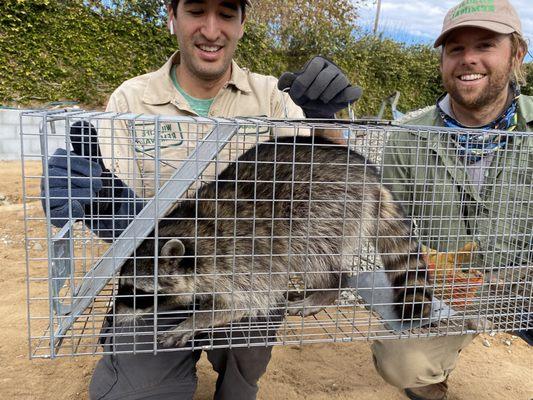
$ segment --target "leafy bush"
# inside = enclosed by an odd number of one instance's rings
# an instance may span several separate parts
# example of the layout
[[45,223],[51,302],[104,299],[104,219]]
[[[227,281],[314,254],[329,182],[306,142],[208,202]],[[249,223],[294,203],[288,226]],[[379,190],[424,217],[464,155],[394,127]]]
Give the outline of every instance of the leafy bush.
[[171,54],[175,46],[171,37],[162,26],[143,22],[140,17],[103,11],[99,12],[78,1],[34,0],[7,0],[0,16],[0,101],[24,104],[34,101],[49,101],[72,99],[91,105],[101,105],[115,88],[126,79],[156,68]]
[[[177,44],[167,31],[163,0],[3,0],[3,11],[0,15],[0,103],[24,105],[63,100],[76,100],[88,107],[103,106],[112,91],[127,79],[159,68],[176,49]],[[377,115],[382,99],[397,90],[401,92],[399,107],[400,111],[408,111],[433,103],[442,90],[438,68],[438,54],[428,46],[409,46],[379,37],[353,35],[357,30],[357,13],[349,8],[366,0],[341,0],[337,2],[318,0],[311,2],[300,0],[262,0],[249,16],[245,35],[239,45],[236,57],[239,63],[253,71],[278,76],[284,71],[298,69],[313,55],[320,53],[333,59],[346,72],[351,80],[364,88],[363,96],[354,109],[359,116]],[[288,2],[302,13],[286,13]],[[529,81],[533,83],[533,66],[527,65]],[[523,89],[524,93],[531,93],[531,85]]]
[[525,65],[526,75],[527,84],[526,86],[522,88],[522,93],[529,95],[533,95],[533,63],[529,63]]

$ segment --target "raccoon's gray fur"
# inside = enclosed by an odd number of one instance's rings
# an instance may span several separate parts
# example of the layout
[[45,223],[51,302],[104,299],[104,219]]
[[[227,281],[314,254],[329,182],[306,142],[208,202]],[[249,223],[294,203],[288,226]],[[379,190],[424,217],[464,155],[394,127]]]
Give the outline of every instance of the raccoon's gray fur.
[[[395,289],[395,300],[406,304],[399,307],[408,316],[428,315],[431,296],[429,289],[424,289],[426,266],[418,253],[418,243],[412,238],[410,224],[387,188],[382,183],[376,168],[357,153],[319,137],[286,137],[259,144],[246,152],[218,176],[218,183],[212,182],[201,187],[195,195],[180,202],[167,217],[158,223],[158,282],[157,293],[165,296],[158,299],[158,311],[195,303],[206,303],[217,312],[199,313],[183,322],[176,329],[163,333],[162,342],[166,345],[184,345],[194,334],[193,329],[199,330],[228,324],[246,317],[255,317],[285,305],[289,276],[296,274],[302,277],[306,288],[315,290],[311,295],[298,302],[289,302],[289,313],[306,316],[333,302],[338,294],[338,290],[315,291],[319,289],[338,288],[342,273],[353,270],[353,254],[359,253],[361,238],[370,238],[377,248],[386,269],[395,272],[388,274]],[[135,252],[136,261],[128,260],[121,271],[119,295],[131,295],[135,288],[137,313],[153,310],[154,288],[154,241],[153,237],[145,240]],[[131,299],[123,298],[117,305],[117,311],[123,313],[134,304]]]

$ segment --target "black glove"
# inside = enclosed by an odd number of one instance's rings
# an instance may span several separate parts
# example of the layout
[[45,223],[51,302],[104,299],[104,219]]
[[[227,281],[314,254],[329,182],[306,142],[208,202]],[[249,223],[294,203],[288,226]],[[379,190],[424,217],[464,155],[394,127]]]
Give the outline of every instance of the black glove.
[[293,73],[291,72],[285,72],[280,78],[278,82],[278,89],[283,90],[290,88],[289,95],[295,103],[302,108],[307,118],[334,118],[335,113],[347,107],[361,96],[362,92],[361,88],[350,84],[347,77],[337,65],[321,56],[318,56],[308,61],[301,71]]
[[117,177],[107,170],[103,162],[98,145],[96,129],[90,124],[84,121],[74,123],[70,130],[70,136],[74,152],[70,152],[64,149],[58,149],[48,161],[48,182],[43,179],[41,185],[41,196],[43,207],[46,213],[46,192],[45,188],[48,184],[48,192],[50,196],[50,222],[57,227],[63,227],[70,219],[77,220],[85,219],[86,225],[99,236],[105,238],[117,237],[127,226],[133,217],[141,211],[144,205],[143,201],[135,196],[134,192],[130,189]]
[[[60,228],[69,221],[69,215],[75,220],[81,219],[85,217],[85,210],[96,198],[97,193],[101,190],[103,185],[102,176],[102,169],[99,164],[64,149],[57,149],[48,162],[48,169],[49,181],[48,181],[50,201],[50,216],[52,224]],[[46,181],[42,181],[41,196],[43,208],[46,212],[45,189]],[[69,162],[70,164],[70,174],[69,171]],[[70,182],[70,192],[69,189],[69,180]]]

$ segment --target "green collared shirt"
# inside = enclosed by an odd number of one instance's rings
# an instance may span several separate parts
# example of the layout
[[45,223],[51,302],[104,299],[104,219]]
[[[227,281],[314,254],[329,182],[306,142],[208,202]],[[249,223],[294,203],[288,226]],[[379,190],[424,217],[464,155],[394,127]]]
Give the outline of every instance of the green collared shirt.
[[455,151],[455,146],[445,131],[424,130],[422,126],[443,127],[442,119],[434,106],[408,115],[400,122],[405,125],[417,126],[416,130],[393,132],[389,138],[384,154],[383,171],[384,181],[391,186],[396,197],[416,222],[421,240],[424,244],[442,251],[460,249],[466,242],[477,241],[484,255],[483,264],[486,268],[523,264],[530,258],[533,247],[533,134],[527,133],[533,131],[533,97],[521,95],[518,101],[518,130],[513,133],[513,139],[506,148],[496,153],[490,165],[485,171],[484,181],[481,190],[471,181],[464,164]]

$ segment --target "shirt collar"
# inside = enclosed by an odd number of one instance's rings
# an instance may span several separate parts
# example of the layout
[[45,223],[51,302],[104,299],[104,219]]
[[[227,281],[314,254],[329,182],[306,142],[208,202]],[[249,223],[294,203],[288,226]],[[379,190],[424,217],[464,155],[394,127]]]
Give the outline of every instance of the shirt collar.
[[238,64],[232,59],[232,73],[228,84],[233,86],[240,91],[246,93],[250,93],[252,90],[249,83],[248,75],[248,71],[238,66]]
[[449,94],[446,93],[438,99],[437,103],[442,111],[451,117],[455,118],[453,111],[451,107],[451,103]]
[[[143,101],[145,104],[156,105],[166,104],[176,99],[179,95],[174,86],[171,79],[170,74],[173,64],[179,64],[180,58],[180,54],[177,50],[161,68],[151,74],[149,81],[143,93]],[[245,93],[252,92],[248,80],[247,72],[238,66],[236,62],[232,60],[232,73],[230,79],[224,88],[231,86]]]
[[519,118],[524,120],[525,124],[530,124],[533,120],[533,108],[531,100],[531,97],[526,96],[522,94],[522,95],[519,96],[518,101],[518,110]]

